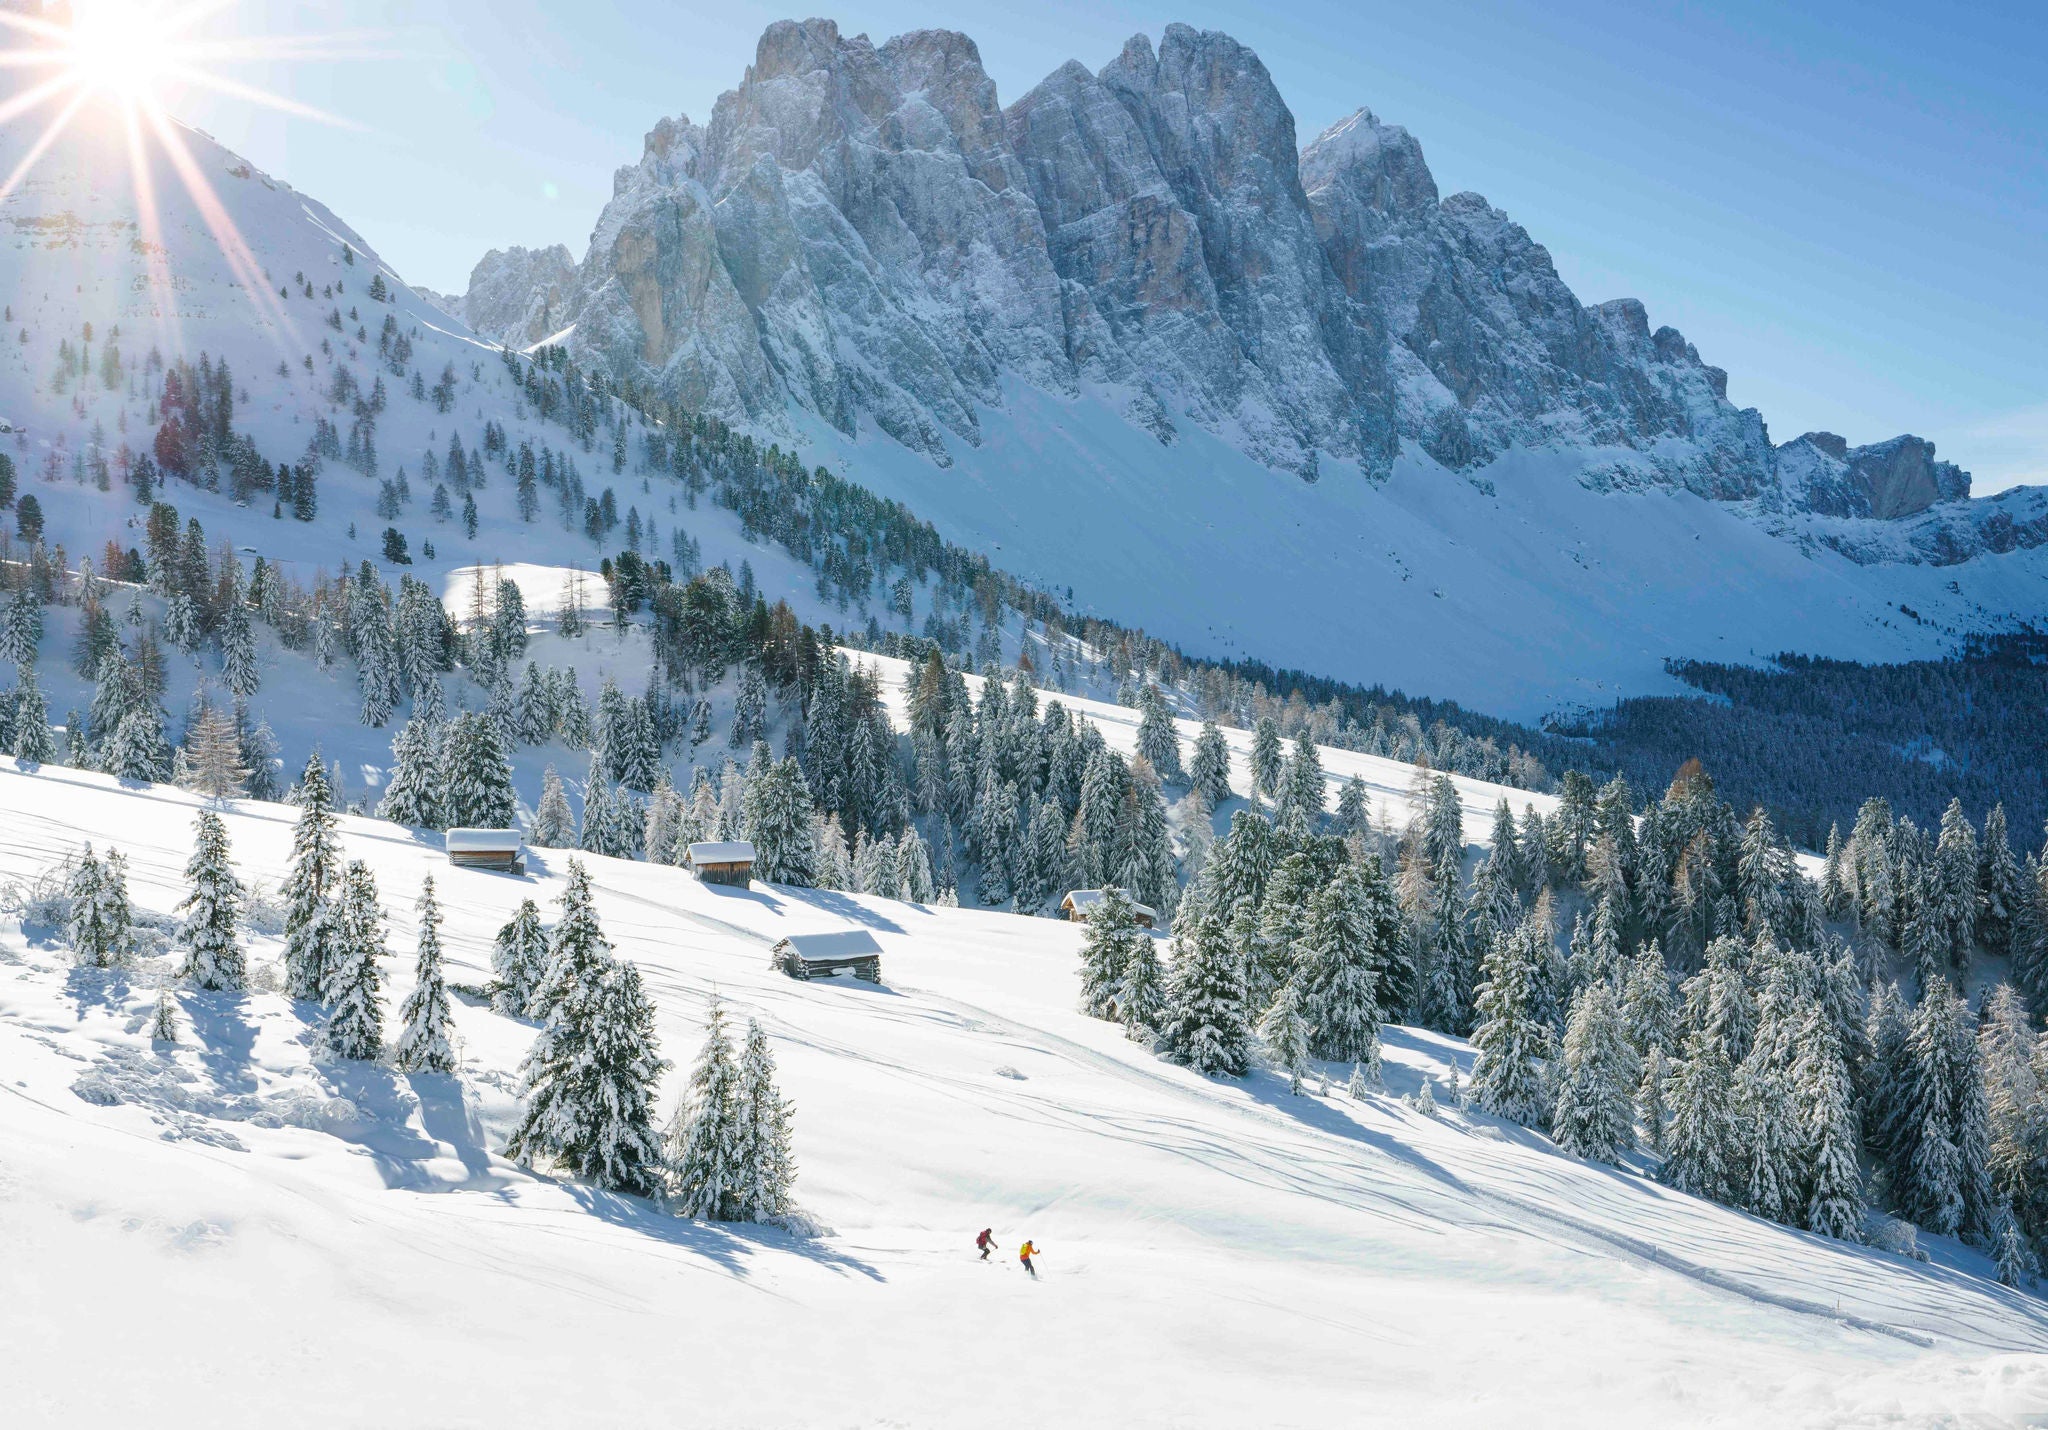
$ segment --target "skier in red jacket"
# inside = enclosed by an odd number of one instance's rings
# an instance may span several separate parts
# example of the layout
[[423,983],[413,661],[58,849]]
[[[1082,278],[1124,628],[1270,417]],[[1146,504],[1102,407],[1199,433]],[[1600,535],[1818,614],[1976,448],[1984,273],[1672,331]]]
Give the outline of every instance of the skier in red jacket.
[[991,1229],[984,1228],[978,1235],[975,1243],[980,1252],[980,1260],[987,1261],[995,1244]]

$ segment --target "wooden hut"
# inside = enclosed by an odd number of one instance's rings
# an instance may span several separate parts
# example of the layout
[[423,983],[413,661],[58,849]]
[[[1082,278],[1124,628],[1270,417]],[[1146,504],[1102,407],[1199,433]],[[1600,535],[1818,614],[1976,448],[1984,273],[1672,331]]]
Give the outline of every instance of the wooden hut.
[[[1094,908],[1102,899],[1102,891],[1098,889],[1080,889],[1067,893],[1060,906],[1062,917],[1071,922],[1086,923]],[[1127,889],[1124,894],[1131,904],[1136,922],[1139,926],[1149,929],[1156,927],[1156,913],[1152,908],[1139,902]]]
[[708,841],[689,844],[686,854],[686,865],[701,882],[746,888],[750,886],[751,872],[755,857],[755,847],[749,841]]
[[459,867],[489,869],[523,875],[523,838],[516,829],[455,828],[446,831],[444,845],[450,863]]
[[832,932],[789,935],[774,945],[772,965],[799,981],[847,973],[869,982],[880,983],[880,948],[872,934],[865,930],[852,929]]

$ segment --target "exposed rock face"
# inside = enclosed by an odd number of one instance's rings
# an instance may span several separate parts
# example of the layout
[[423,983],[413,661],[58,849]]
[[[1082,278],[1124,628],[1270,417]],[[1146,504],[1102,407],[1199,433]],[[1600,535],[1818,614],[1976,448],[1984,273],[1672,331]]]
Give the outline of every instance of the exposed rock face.
[[523,348],[547,338],[569,324],[570,298],[578,276],[575,262],[567,247],[557,245],[543,249],[513,248],[488,252],[474,267],[466,293],[455,310],[480,335],[515,348]]
[[1728,402],[1726,375],[1631,298],[1586,307],[1560,279],[1544,247],[1477,194],[1440,195],[1416,139],[1362,109],[1299,149],[1292,116],[1256,55],[1225,35],[1169,25],[1156,48],[1140,35],[1096,73],[1070,61],[1004,110],[971,39],[923,30],[876,45],[816,19],[770,26],[740,86],[719,98],[707,126],[663,119],[636,165],[620,170],[584,261],[573,275],[561,249],[488,255],[466,299],[471,323],[497,337],[574,323],[579,355],[725,416],[775,426],[791,401],[849,433],[868,423],[943,466],[950,444],[974,446],[1007,381],[1104,396],[1164,443],[1189,423],[1217,433],[1263,463],[1314,479],[1324,458],[1350,460],[1378,479],[1406,446],[1455,471],[1474,471],[1515,445],[1584,452],[1583,482],[1598,491],[1672,485],[1764,512],[1898,520],[1968,495],[1968,477],[1914,436],[1859,449],[1820,433],[1774,449],[1760,414]]

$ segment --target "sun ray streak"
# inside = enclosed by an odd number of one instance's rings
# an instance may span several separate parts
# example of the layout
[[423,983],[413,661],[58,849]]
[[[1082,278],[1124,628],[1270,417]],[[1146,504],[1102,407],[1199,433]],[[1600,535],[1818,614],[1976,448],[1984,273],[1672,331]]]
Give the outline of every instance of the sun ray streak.
[[33,88],[0,105],[0,123],[6,123],[60,93],[70,85],[66,77],[61,76]]
[[354,131],[365,131],[365,126],[344,117],[226,77],[183,65],[173,65],[166,68],[166,74],[177,79],[265,107]]
[[158,321],[169,333],[174,351],[182,349],[182,321],[177,309],[176,295],[162,233],[161,214],[157,204],[154,179],[137,106],[131,105],[125,108],[123,116],[139,226],[148,272],[149,285],[159,308]]
[[177,129],[159,107],[146,106],[144,112],[202,218],[261,315],[272,319],[271,336],[281,352],[287,349],[285,338],[296,326],[280,302],[256,258]]
[[0,202],[4,202],[34,165],[58,138],[89,96],[80,90],[53,119],[5,181],[0,181]]

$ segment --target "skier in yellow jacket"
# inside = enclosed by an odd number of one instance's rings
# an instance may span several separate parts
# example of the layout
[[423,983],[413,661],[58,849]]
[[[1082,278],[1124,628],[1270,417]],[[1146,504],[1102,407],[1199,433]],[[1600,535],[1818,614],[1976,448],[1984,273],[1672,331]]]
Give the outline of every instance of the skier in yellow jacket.
[[1032,1259],[1039,1251],[1028,1238],[1020,1249],[1019,1256],[1020,1261],[1025,1270],[1035,1279],[1035,1269]]

